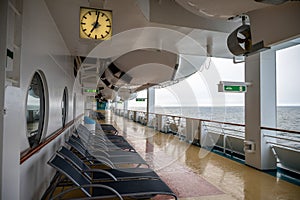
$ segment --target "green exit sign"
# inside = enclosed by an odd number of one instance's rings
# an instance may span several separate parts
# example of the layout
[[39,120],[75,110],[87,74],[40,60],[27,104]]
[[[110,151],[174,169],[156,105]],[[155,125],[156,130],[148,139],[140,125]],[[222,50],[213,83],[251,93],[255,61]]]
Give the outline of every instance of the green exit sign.
[[246,86],[231,85],[227,86],[228,85],[224,85],[224,91],[229,92],[246,92]]
[[145,98],[136,98],[136,101],[141,102],[143,102],[147,99]]
[[99,91],[96,89],[85,89],[84,92],[91,93],[97,93]]
[[239,93],[243,93],[247,92],[247,85],[249,85],[249,83],[241,82],[234,82],[224,81],[220,81],[220,83],[218,85],[218,91],[221,92],[230,92]]

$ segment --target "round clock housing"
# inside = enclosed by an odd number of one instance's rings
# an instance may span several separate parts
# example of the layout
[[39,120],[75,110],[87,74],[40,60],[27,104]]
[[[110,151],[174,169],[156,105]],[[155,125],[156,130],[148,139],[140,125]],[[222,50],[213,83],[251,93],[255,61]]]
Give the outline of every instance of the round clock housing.
[[80,8],[80,37],[83,38],[99,40],[107,40],[111,38],[112,34],[112,12],[108,10],[103,10],[92,8]]

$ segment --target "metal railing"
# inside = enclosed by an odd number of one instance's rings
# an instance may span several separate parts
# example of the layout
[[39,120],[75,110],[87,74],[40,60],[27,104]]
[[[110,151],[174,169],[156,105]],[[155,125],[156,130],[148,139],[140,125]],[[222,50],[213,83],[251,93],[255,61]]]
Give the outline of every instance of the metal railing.
[[[203,136],[205,136],[210,139],[214,138],[214,148],[221,151],[226,154],[235,155],[244,158],[243,143],[245,136],[244,130],[246,125],[227,122],[223,122],[211,120],[195,118],[167,114],[155,113],[147,113],[143,111],[125,110],[116,109],[114,110],[115,114],[119,115],[134,121],[141,124],[146,125],[155,129],[161,132],[168,133],[178,136],[182,140],[202,146],[204,142]],[[193,123],[199,124],[197,126],[189,127]],[[231,144],[234,142],[236,144]],[[235,148],[238,146],[240,148]]]
[[300,151],[300,131],[296,131],[280,129],[276,128],[265,127],[261,127],[262,131],[265,132],[263,135],[266,139],[269,144],[288,148]]
[[277,159],[277,166],[278,166],[284,169],[300,174],[300,161],[299,157],[300,151],[300,132],[298,131],[294,131],[274,128],[266,127],[261,127],[261,129],[263,133],[264,138],[266,141],[266,143],[270,145],[274,154]]
[[[122,111],[118,110],[114,110],[115,114],[125,117],[152,128],[161,132],[170,133],[179,137],[179,139],[198,145],[202,147],[208,143],[210,147],[224,153],[224,154],[237,157],[243,159],[245,158],[244,146],[245,136],[245,125],[241,124],[226,122],[180,116],[168,114],[156,113],[148,113],[141,111],[136,111],[132,110]],[[279,166],[298,173],[300,173],[300,160],[295,162],[295,156],[299,157],[300,149],[300,131],[287,130],[267,127],[260,127],[265,143],[270,146],[278,162]]]

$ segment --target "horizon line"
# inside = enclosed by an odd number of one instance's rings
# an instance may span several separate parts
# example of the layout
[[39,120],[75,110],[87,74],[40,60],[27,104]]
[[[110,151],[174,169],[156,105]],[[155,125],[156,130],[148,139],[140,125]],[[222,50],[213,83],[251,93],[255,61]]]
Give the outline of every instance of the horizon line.
[[[155,107],[160,107],[158,106],[163,107],[230,107],[228,106],[233,107],[246,107],[243,105],[232,104],[230,105],[155,105]],[[275,107],[300,107],[300,104],[280,104],[282,105],[278,105]],[[130,107],[147,107],[145,106],[127,106]]]

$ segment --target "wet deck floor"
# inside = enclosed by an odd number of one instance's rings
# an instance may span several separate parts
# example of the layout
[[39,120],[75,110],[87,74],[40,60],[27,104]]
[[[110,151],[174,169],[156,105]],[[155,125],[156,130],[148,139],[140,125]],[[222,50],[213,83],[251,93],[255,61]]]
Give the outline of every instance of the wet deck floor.
[[[200,200],[204,199],[211,200],[218,200],[222,199],[229,200],[237,199],[258,200],[281,200],[286,199],[293,200],[300,199],[300,186],[285,181],[263,172],[257,170],[238,162],[189,144],[180,140],[175,136],[158,132],[152,129],[134,122],[125,118],[108,113],[106,113],[106,119],[105,123],[111,123],[118,129],[121,135],[125,136],[140,154],[161,177],[178,196],[182,200]],[[165,197],[157,197],[154,199],[165,199]]]

